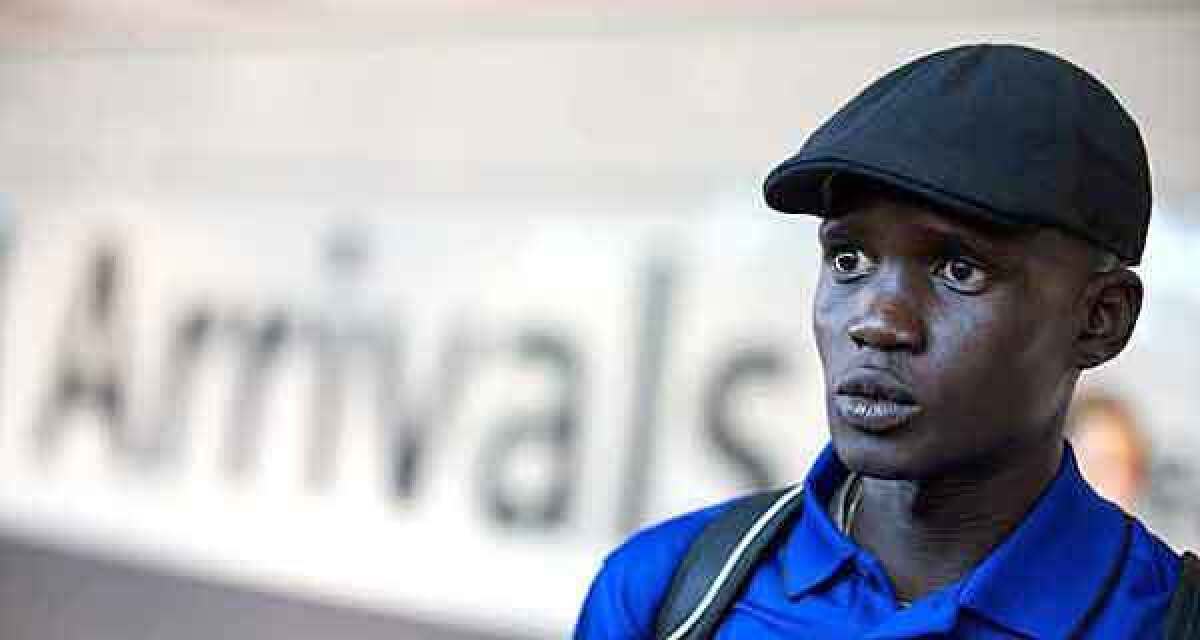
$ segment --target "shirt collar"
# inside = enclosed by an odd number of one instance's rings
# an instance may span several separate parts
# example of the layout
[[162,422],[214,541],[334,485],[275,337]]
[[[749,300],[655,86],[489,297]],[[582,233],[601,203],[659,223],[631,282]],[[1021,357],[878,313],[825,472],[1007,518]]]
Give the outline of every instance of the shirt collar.
[[[1057,475],[1018,527],[963,580],[957,596],[959,605],[1010,629],[1038,638],[1066,638],[1103,594],[1109,576],[1121,561],[1126,516],[1119,509],[1095,494],[1082,478],[1068,442]],[[820,454],[805,480],[804,512],[780,551],[784,585],[789,597],[799,597],[831,578],[860,550],[858,546],[834,527],[826,506],[849,472],[829,445]]]
[[848,470],[837,457],[830,444],[821,452],[805,480],[803,513],[780,550],[780,555],[784,584],[788,596],[794,598],[806,593],[831,577],[853,556],[858,548],[855,543],[839,531],[830,518],[826,509],[833,495],[848,475]]
[[1127,516],[1120,509],[1097,495],[1081,476],[1071,446],[1067,442],[1058,474],[1020,524],[967,578],[959,596],[960,604],[1000,624],[1037,638],[1065,638],[1075,629],[1097,600],[1103,597],[1110,576],[1122,561]]

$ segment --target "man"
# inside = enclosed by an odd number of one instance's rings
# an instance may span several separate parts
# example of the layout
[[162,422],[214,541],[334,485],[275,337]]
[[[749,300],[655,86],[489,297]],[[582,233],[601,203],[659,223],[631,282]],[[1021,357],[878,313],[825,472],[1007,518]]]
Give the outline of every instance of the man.
[[1159,638],[1181,569],[1180,558],[1143,526],[1094,493],[1082,478],[1064,436],[1065,416],[1080,373],[1117,357],[1131,336],[1142,302],[1142,284],[1130,267],[1140,262],[1150,211],[1149,175],[1143,144],[1134,121],[1097,79],[1060,58],[1024,47],[979,45],[949,49],[912,62],[879,79],[839,111],[765,181],[766,199],[775,210],[822,215],[819,238],[824,257],[814,301],[813,328],[824,371],[830,442],[798,490],[773,495],[727,547],[728,559],[706,557],[711,532],[740,517],[748,501],[729,503],[682,516],[638,533],[608,557],[587,598],[574,635],[584,639],[718,638]]

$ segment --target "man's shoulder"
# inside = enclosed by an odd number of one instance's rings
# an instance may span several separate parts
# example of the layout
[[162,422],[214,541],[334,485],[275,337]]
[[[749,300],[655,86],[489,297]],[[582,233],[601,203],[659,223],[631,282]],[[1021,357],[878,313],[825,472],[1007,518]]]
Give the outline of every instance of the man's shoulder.
[[1104,597],[1104,611],[1089,629],[1088,638],[1162,638],[1168,610],[1181,573],[1180,556],[1168,545],[1137,519],[1131,519],[1127,549],[1115,582]]
[[712,505],[670,518],[637,531],[611,552],[606,559],[606,564],[622,564],[629,563],[640,564],[645,555],[670,556],[677,561],[681,559],[683,554],[704,528],[718,517],[738,499],[734,499],[721,503]]
[[1140,521],[1135,518],[1132,523],[1132,532],[1125,574],[1139,583],[1141,588],[1158,592],[1171,592],[1176,587],[1181,569],[1181,562],[1179,554]]
[[734,503],[734,499],[671,518],[634,533],[607,556],[591,587],[576,629],[576,638],[611,637],[650,637],[656,613],[668,589],[676,568],[692,543],[706,527]]
[[[607,579],[623,591],[644,602],[649,600],[655,606],[664,595],[677,566],[692,543],[707,526],[729,508],[736,500],[731,500],[680,515],[645,528],[633,534],[607,556],[598,579]],[[645,590],[642,594],[629,594],[636,590]]]

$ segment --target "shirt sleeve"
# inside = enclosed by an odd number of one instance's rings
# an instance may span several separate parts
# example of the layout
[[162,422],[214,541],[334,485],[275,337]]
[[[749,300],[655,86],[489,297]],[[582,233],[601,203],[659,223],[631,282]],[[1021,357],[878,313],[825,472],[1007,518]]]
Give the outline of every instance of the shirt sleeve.
[[669,586],[676,567],[694,538],[730,503],[726,503],[674,518],[635,534],[607,557],[591,586],[578,618],[574,632],[574,640],[653,640],[656,615]]
[[614,574],[616,570],[611,568],[607,559],[591,586],[576,624],[574,635],[574,640],[600,640],[610,638],[617,640],[636,640],[652,638],[650,629],[646,628],[644,621],[634,619],[646,617],[633,614],[624,608],[620,591],[622,587],[621,582]]

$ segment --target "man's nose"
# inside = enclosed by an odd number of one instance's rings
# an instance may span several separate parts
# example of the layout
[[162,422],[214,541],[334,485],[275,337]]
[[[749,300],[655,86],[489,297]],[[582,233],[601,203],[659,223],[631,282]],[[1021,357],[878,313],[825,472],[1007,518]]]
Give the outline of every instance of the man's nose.
[[860,348],[868,347],[885,351],[906,350],[915,353],[921,352],[925,347],[925,329],[920,310],[921,298],[919,293],[903,286],[899,282],[893,281],[873,290],[862,292],[865,299],[863,312],[852,318],[847,327],[847,332],[852,341]]

